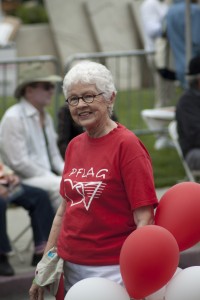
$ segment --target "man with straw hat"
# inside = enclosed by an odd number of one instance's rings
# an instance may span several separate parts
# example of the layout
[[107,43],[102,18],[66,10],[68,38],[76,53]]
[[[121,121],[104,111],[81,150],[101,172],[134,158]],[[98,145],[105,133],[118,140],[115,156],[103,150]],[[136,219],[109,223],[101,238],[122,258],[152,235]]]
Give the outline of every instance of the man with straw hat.
[[56,75],[49,75],[38,65],[33,65],[24,71],[16,88],[14,95],[18,99],[18,103],[9,108],[5,113],[2,119],[0,129],[0,148],[4,162],[13,169],[23,182],[29,185],[41,188],[48,191],[55,211],[60,204],[61,198],[59,192],[60,181],[64,163],[57,146],[57,137],[51,116],[47,113],[45,109],[50,103],[54,92],[55,84],[61,81],[60,77]]

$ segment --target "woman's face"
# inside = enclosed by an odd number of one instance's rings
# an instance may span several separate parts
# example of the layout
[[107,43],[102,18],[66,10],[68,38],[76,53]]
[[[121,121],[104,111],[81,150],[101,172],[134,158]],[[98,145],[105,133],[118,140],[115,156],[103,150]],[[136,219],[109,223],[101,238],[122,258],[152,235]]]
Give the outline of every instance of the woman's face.
[[83,127],[88,131],[93,130],[106,123],[109,118],[108,110],[108,106],[109,106],[111,102],[104,99],[103,94],[99,95],[99,92],[94,84],[89,84],[77,83],[72,86],[68,93],[68,98],[73,96],[82,97],[80,96],[93,95],[98,95],[98,96],[93,99],[95,100],[91,103],[86,103],[82,100],[84,99],[79,99],[78,105],[74,106],[69,105],[69,109],[72,117],[76,123]]

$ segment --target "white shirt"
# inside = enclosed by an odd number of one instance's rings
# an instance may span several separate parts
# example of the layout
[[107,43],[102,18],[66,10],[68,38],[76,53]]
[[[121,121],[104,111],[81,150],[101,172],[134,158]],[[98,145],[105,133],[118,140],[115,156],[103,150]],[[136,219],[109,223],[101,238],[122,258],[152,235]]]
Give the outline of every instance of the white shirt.
[[165,16],[168,10],[168,5],[165,3],[158,0],[144,0],[140,8],[141,18],[143,30],[144,37],[145,47],[146,50],[153,51],[154,49],[154,44],[155,38],[160,36],[162,32],[162,23]]
[[[23,98],[20,102],[14,105],[7,110],[2,119],[0,127],[0,149],[3,161],[22,178],[27,178],[44,175],[51,172],[51,167],[46,146],[44,135],[39,118],[39,113],[37,109],[24,99]],[[57,146],[57,137],[51,116],[47,113],[45,113],[45,127],[48,139],[50,156],[53,168],[58,174],[62,174],[64,163]]]

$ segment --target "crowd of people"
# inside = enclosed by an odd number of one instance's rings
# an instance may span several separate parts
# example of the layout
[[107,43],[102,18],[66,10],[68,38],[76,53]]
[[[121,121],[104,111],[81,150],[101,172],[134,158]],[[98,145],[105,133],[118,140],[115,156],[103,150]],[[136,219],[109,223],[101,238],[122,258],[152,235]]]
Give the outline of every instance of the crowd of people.
[[[154,223],[154,210],[158,204],[154,182],[151,158],[146,148],[139,138],[119,122],[114,113],[114,108],[117,92],[112,74],[103,64],[90,61],[82,61],[74,65],[68,72],[63,79],[59,76],[46,74],[39,65],[33,66],[24,71],[14,93],[17,103],[8,108],[0,123],[0,276],[13,276],[15,272],[7,257],[12,248],[6,227],[6,209],[12,204],[23,207],[28,212],[33,232],[34,248],[31,265],[35,267],[52,247],[56,247],[57,253],[64,261],[63,269],[65,293],[79,280],[89,277],[103,277],[124,284],[120,273],[119,258],[121,248],[128,235],[138,228]],[[184,86],[184,93],[178,102],[176,108],[176,116],[181,146],[185,157],[192,169],[200,169],[199,119],[200,75],[200,56],[198,56],[198,42],[195,38],[197,52],[194,53],[189,65],[189,69]],[[52,118],[45,108],[50,105],[56,84],[62,84],[66,104],[61,107],[58,113],[58,127],[56,132]],[[29,292],[30,300],[43,300],[45,290],[34,281]],[[159,3],[163,10],[159,23],[160,27],[164,18],[168,22],[172,17],[173,4],[169,7]],[[166,23],[167,34],[171,43],[170,32],[169,23]],[[176,63],[176,72],[178,80],[183,83],[179,74]],[[156,32],[153,37],[161,34],[161,27]],[[181,64],[182,72],[186,67]],[[148,0],[152,3],[158,0]]]
[[[64,147],[63,154],[54,129],[51,117],[45,109],[50,103],[55,83],[61,81],[57,76],[45,76],[38,67],[26,70],[25,75],[20,81],[15,91],[15,95],[17,102],[6,111],[2,118],[0,126],[0,149],[3,161],[0,175],[1,211],[2,218],[0,250],[0,275],[10,276],[14,274],[14,268],[10,265],[7,255],[11,248],[6,228],[6,219],[5,214],[7,206],[11,203],[24,207],[29,213],[33,232],[35,248],[31,264],[35,267],[46,252],[56,245],[58,254],[64,261],[65,293],[76,282],[89,276],[100,276],[111,279],[122,285],[119,262],[120,249],[127,236],[136,228],[154,223],[154,209],[158,203],[155,190],[151,160],[147,150],[140,140],[130,131],[117,121],[113,111],[117,93],[112,75],[103,64],[87,61],[76,64],[66,75],[63,82],[63,92],[66,100],[67,112],[64,117],[68,116],[77,130],[73,139]],[[41,299],[44,289],[33,282],[30,292],[30,299]],[[11,197],[9,192],[17,187],[20,192]],[[63,132],[60,123],[58,128]],[[55,191],[59,197],[55,198]]]
[[[78,280],[91,274],[108,277],[122,284],[118,261],[120,249],[125,238],[136,228],[153,222],[154,214],[154,208],[157,204],[151,160],[147,151],[141,142],[133,133],[117,122],[116,116],[113,112],[117,93],[111,73],[104,65],[92,62],[81,62],[71,69],[64,79],[63,88],[66,104],[60,108],[58,116],[58,136],[53,126],[53,122],[46,108],[50,103],[54,91],[55,83],[60,82],[60,77],[45,75],[39,67],[35,66],[25,70],[15,91],[17,103],[8,108],[2,118],[0,126],[0,148],[2,159],[0,179],[0,213],[1,217],[0,260],[0,276],[14,276],[14,268],[9,264],[8,253],[12,250],[6,228],[6,210],[10,203],[20,206],[27,210],[30,217],[35,247],[31,263],[35,267],[44,255],[52,246],[57,246],[58,253],[64,260],[65,287],[66,291]],[[30,291],[30,300],[44,291],[34,284]],[[10,197],[10,192],[16,189],[17,192]],[[108,242],[110,238],[113,245],[111,249]],[[80,240],[84,240],[83,244],[80,248]]]

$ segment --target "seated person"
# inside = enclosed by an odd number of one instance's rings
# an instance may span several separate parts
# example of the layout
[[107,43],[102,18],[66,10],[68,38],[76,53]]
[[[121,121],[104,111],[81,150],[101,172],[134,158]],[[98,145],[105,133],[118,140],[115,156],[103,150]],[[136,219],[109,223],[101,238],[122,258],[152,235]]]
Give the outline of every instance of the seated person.
[[1,162],[0,167],[0,276],[10,276],[14,275],[14,270],[8,261],[7,254],[12,250],[7,233],[6,226],[6,209],[9,204],[14,204],[22,207],[28,211],[31,221],[32,228],[33,232],[34,246],[34,251],[31,263],[32,266],[36,266],[42,256],[49,235],[53,220],[54,216],[54,211],[51,204],[48,194],[44,190],[26,185],[20,183],[19,177],[14,174],[11,170],[6,167]]
[[191,59],[189,66],[189,72],[187,77],[188,81],[189,88],[184,93],[179,100],[177,104],[176,111],[177,128],[178,132],[180,145],[182,149],[183,154],[189,166],[193,170],[200,170],[200,56]]
[[55,211],[61,202],[61,197],[59,193],[59,189],[64,162],[60,154],[57,144],[57,137],[50,114],[45,110],[46,106],[50,105],[54,90],[54,86],[55,82],[60,81],[60,77],[55,75],[47,76],[42,69],[37,66],[32,66],[32,68],[25,70],[15,91],[15,96],[18,100],[18,103],[7,109],[1,120],[0,131],[0,149],[3,161],[20,177],[23,183],[44,189],[48,192]]
[[[58,130],[57,128],[58,135],[58,146],[61,154],[64,160],[66,148],[69,142],[76,136],[83,132],[84,132],[83,128],[79,125],[74,122],[71,116],[69,109],[67,105],[62,105],[64,106],[61,106],[58,112]],[[113,113],[112,118],[114,121],[118,121],[115,113]]]

